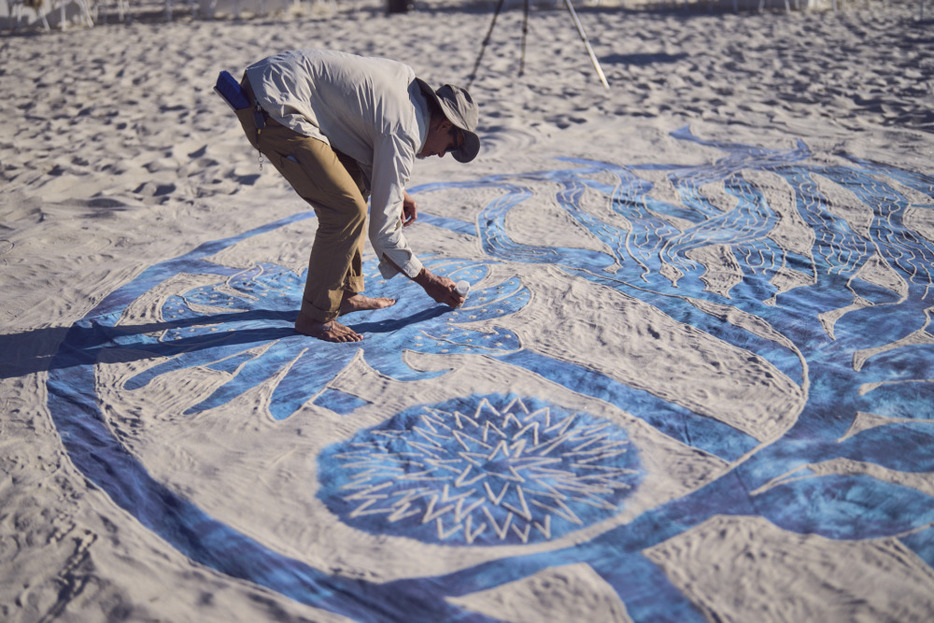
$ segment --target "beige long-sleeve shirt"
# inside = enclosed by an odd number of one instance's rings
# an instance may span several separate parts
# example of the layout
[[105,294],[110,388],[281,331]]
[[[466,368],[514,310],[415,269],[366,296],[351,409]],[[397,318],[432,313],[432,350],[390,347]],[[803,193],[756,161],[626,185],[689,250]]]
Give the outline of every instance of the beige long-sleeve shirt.
[[259,104],[273,119],[299,133],[322,141],[358,161],[370,180],[369,238],[379,258],[381,274],[388,279],[398,272],[393,265],[398,266],[407,276],[414,278],[422,267],[403,234],[401,220],[404,189],[412,170],[416,156],[424,146],[430,119],[428,105],[414,80],[415,74],[410,66],[387,59],[362,57],[340,52],[321,50],[286,51],[250,65],[246,72]]

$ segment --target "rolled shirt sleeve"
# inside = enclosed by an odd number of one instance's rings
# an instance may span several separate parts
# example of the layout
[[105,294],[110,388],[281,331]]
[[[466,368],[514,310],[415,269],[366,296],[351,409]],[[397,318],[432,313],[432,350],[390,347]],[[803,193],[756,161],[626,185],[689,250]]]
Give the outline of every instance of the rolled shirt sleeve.
[[379,259],[379,270],[383,277],[389,278],[398,273],[397,267],[409,278],[417,277],[423,266],[406,240],[401,220],[404,195],[404,183],[409,177],[415,156],[415,147],[410,140],[399,134],[390,134],[378,137],[374,149],[374,159],[371,176],[371,202],[369,228],[370,241]]

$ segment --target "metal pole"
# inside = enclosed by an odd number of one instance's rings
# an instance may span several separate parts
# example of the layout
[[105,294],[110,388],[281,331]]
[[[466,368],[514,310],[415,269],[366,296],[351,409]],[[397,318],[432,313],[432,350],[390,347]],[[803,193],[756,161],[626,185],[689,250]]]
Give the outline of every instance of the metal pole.
[[576,13],[570,0],[565,0],[565,4],[571,15],[579,34],[585,45],[591,60],[600,79],[605,88],[609,89],[609,85],[597,58],[587,38],[582,25]]

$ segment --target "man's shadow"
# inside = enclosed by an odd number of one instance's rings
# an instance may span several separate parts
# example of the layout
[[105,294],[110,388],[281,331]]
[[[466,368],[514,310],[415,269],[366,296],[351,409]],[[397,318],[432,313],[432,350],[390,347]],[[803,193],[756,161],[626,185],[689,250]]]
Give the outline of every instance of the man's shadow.
[[[257,310],[209,315],[177,320],[134,325],[102,325],[92,319],[77,323],[71,327],[51,327],[0,336],[0,379],[17,377],[39,372],[95,364],[104,352],[108,363],[126,363],[148,359],[170,357],[183,353],[211,348],[264,343],[286,338],[306,339],[311,344],[327,344],[299,335],[292,327],[299,310]],[[413,324],[438,317],[450,309],[440,305],[401,317],[346,325],[359,333],[377,334],[394,332]],[[222,326],[229,322],[255,323],[255,327],[192,336],[166,341],[158,340],[158,334],[168,330],[181,330],[203,326]]]

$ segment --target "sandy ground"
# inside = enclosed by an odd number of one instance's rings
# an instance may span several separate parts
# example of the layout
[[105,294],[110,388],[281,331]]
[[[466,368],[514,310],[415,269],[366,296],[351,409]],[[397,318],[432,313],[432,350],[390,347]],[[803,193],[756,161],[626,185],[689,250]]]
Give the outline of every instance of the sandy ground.
[[[307,209],[267,163],[261,167],[230,112],[210,90],[219,69],[239,74],[246,65],[278,50],[307,47],[330,48],[403,60],[430,83],[467,82],[490,22],[489,4],[421,3],[421,10],[389,17],[363,0],[358,9],[239,20],[145,19],[44,33],[0,36],[0,90],[4,95],[0,150],[0,333],[0,397],[0,618],[10,621],[177,621],[344,620],[341,616],[194,562],[119,506],[72,462],[48,410],[48,366],[70,327],[116,290],[155,265],[181,256],[203,243],[230,237]],[[590,7],[579,12],[611,88],[601,86],[569,15],[561,7],[533,6],[523,59],[520,3],[506,3],[471,89],[482,105],[482,153],[469,167],[447,159],[418,163],[411,186],[562,169],[568,157],[629,165],[711,163],[722,157],[715,147],[676,139],[672,133],[686,126],[701,139],[789,150],[803,139],[819,164],[835,165],[846,155],[929,175],[934,157],[934,33],[913,2],[851,4],[843,12],[720,12],[700,7],[651,11]],[[334,545],[355,539],[353,529],[333,518],[311,521],[306,515],[317,503],[312,492],[298,495],[288,484],[314,473],[312,453],[381,417],[365,407],[348,419],[319,408],[312,422],[291,418],[277,428],[268,416],[233,429],[223,413],[183,422],[171,410],[210,393],[216,382],[204,376],[142,396],[121,391],[121,383],[146,363],[102,364],[96,389],[122,442],[154,477],[216,517],[282,553],[338,573],[379,582],[464,568],[522,550],[462,548],[450,556],[439,545],[364,538],[359,552]],[[894,545],[810,542],[810,550],[762,519],[719,518],[703,523],[684,542],[669,539],[646,552],[711,620],[925,620],[934,588],[931,569]],[[642,302],[620,303],[541,264],[522,277],[537,290],[529,312],[502,325],[542,352],[669,398],[700,413],[716,413],[763,444],[780,437],[807,396],[799,382],[776,377],[750,397],[734,384],[754,383],[773,368],[710,342]],[[517,587],[513,598],[493,590],[451,599],[453,604],[505,620],[560,620],[574,612],[589,620],[627,620],[626,608],[591,570],[568,566]],[[690,457],[683,447],[631,423],[630,436],[654,447],[654,495],[637,495],[618,525],[663,500],[676,498],[730,469],[730,460]],[[465,355],[443,388],[426,379],[390,393],[398,410],[486,386],[487,376],[506,375],[512,388],[545,395],[577,409],[605,408],[527,371],[487,370]],[[580,225],[561,215],[554,200],[510,214],[514,240],[527,244],[603,250]],[[725,586],[743,585],[742,576],[696,574],[699,565],[713,568],[749,549],[759,552],[806,552],[736,597]],[[299,223],[279,238],[239,248],[226,261],[247,267],[259,258],[302,271],[312,229]],[[419,196],[424,213],[471,222],[495,193],[482,187],[453,186]],[[882,598],[889,583],[861,578],[848,586],[849,595],[869,594],[864,605],[844,605],[813,588],[818,569],[884,569],[901,598]],[[410,238],[419,252],[478,253],[463,237],[442,236],[425,224],[414,227]],[[345,372],[332,386],[353,395],[384,400],[374,386],[403,383],[369,370],[355,379]],[[153,298],[126,313],[145,320],[159,301]],[[707,375],[711,356],[734,371],[734,375]],[[929,471],[907,485],[934,495]],[[779,608],[779,586],[797,595],[791,610]],[[932,232],[931,217],[918,211],[917,232]],[[661,347],[646,336],[660,328],[669,340]],[[554,182],[538,178],[528,184],[547,193]],[[709,288],[729,290],[724,281],[711,273]],[[441,364],[412,355],[422,370]],[[787,229],[786,249],[802,239]],[[544,612],[513,604],[545,603]],[[729,200],[713,188],[710,202]]]

